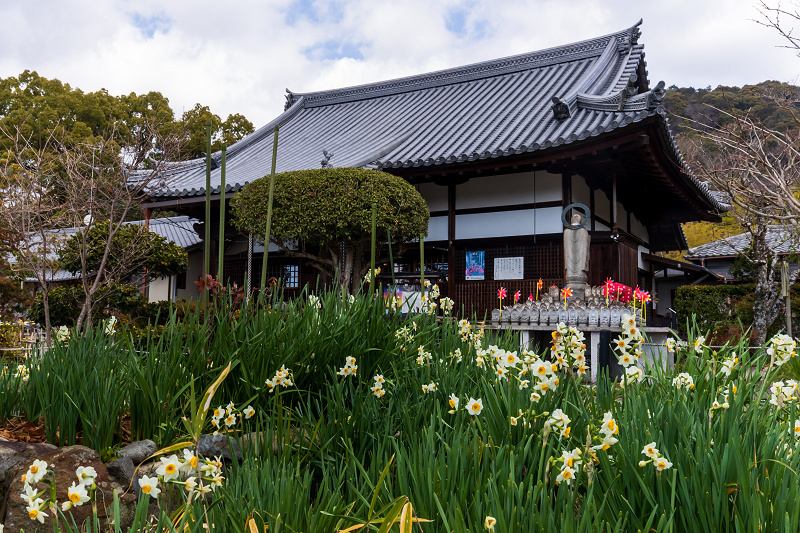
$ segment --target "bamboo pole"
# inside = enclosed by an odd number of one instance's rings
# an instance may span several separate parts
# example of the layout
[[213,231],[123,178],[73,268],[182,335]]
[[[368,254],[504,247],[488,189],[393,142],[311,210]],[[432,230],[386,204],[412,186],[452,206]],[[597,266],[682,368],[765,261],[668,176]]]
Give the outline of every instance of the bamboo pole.
[[[205,228],[204,243],[204,277],[210,274],[210,256],[211,250],[210,246],[211,234],[211,230],[210,226],[211,220],[211,128],[212,122],[209,118],[206,122],[206,186],[205,190],[206,194],[205,203],[205,219],[204,224]],[[204,285],[203,299],[203,303],[207,304],[209,299],[208,286]]]
[[272,155],[272,162],[269,188],[267,217],[264,238],[264,245],[262,267],[261,276],[260,291],[263,296],[266,285],[268,254],[269,241],[271,229],[271,223],[273,203],[277,150],[279,126],[276,124],[274,128],[274,137]]
[[376,256],[376,234],[377,230],[376,226],[377,208],[377,203],[372,203],[371,218],[371,258],[370,289],[374,294],[375,288],[375,272],[376,264],[375,266]]
[[421,232],[419,241],[420,243],[420,261],[421,283],[423,294],[425,290],[424,287],[424,236]]
[[391,234],[389,229],[387,227],[387,239],[389,250],[389,262],[391,274],[392,284],[392,289],[394,292],[395,282],[395,274],[393,261],[393,257],[391,239]]
[[218,272],[217,276],[220,283],[224,283],[223,271],[224,259],[224,241],[225,219],[225,214],[226,170],[226,146],[221,147],[221,167],[220,190],[219,240],[218,253]]

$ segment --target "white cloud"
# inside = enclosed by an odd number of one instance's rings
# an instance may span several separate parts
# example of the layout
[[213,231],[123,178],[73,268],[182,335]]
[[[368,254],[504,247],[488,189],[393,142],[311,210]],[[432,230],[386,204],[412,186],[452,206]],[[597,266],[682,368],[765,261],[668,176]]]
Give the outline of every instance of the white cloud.
[[199,102],[223,117],[239,111],[260,127],[282,111],[284,88],[305,92],[355,85],[426,72],[564,44],[620,30],[644,18],[643,37],[651,80],[684,86],[739,85],[771,79],[794,81],[800,73],[800,61],[790,50],[782,49],[779,36],[750,20],[758,16],[750,0],[646,2],[635,4],[620,0],[524,0],[500,2],[485,0],[406,0],[402,2],[367,0],[256,0],[216,3],[183,0],[43,1],[6,0],[3,10],[4,31],[0,36],[0,77],[16,76],[25,69],[36,70],[43,76],[56,78],[88,92],[106,87],[112,94],[158,91],[167,96],[178,114]]

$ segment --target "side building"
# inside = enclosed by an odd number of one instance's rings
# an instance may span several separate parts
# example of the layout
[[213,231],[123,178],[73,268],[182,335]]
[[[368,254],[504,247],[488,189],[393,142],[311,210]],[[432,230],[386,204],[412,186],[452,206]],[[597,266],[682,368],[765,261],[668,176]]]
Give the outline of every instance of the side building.
[[[270,171],[274,125],[280,126],[277,154],[277,172],[333,166],[374,168],[401,176],[416,186],[428,204],[431,216],[424,254],[426,276],[438,277],[443,294],[455,300],[457,308],[482,315],[495,304],[494,294],[501,285],[532,294],[540,277],[547,284],[564,285],[562,214],[575,203],[590,214],[587,224],[592,240],[588,282],[598,286],[607,278],[657,293],[655,270],[663,266],[651,262],[656,252],[688,248],[680,224],[695,220],[717,221],[727,207],[722,198],[691,174],[672,139],[663,107],[664,82],[650,86],[638,24],[616,33],[549,49],[436,72],[348,88],[309,93],[287,92],[285,112],[259,130],[227,149],[227,190],[220,191],[220,153],[212,155],[211,192],[217,221],[219,202]],[[204,217],[205,159],[175,166],[149,194],[144,210],[168,208],[200,218]],[[276,275],[294,274],[292,285],[313,282],[316,272],[295,261],[275,258]],[[396,261],[395,270],[410,277],[421,269],[419,251],[410,251]],[[226,256],[244,258],[247,239],[227,229]],[[246,268],[226,258],[226,277],[239,282]],[[251,270],[256,278],[259,271],[257,253]]]

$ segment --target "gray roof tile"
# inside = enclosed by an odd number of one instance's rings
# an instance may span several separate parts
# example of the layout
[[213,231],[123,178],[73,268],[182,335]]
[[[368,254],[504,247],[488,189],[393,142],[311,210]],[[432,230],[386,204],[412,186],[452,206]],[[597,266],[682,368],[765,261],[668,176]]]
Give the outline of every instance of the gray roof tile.
[[[667,129],[657,90],[631,96],[620,106],[620,93],[644,60],[643,45],[638,43],[638,24],[620,32],[554,48],[416,76],[348,88],[310,93],[288,93],[286,112],[227,150],[227,191],[234,191],[270,172],[274,125],[280,126],[276,172],[320,168],[323,149],[333,153],[330,163],[336,166],[352,166],[385,169],[433,166],[501,157],[547,149],[594,137],[656,115],[678,159],[682,160]],[[160,182],[147,190],[153,200],[205,195],[205,159],[176,164]],[[551,98],[558,97],[568,104],[571,116],[560,121],[554,117]],[[697,192],[716,208],[724,208],[712,194],[699,188]],[[212,193],[219,194],[220,168],[211,173]],[[646,89],[648,80],[640,80]]]
[[[747,232],[691,248],[685,258],[690,260],[717,257],[726,257],[738,255],[751,243],[751,234]],[[784,226],[772,226],[767,233],[767,243],[771,250],[780,254],[796,252],[800,251],[800,240],[796,231]]]

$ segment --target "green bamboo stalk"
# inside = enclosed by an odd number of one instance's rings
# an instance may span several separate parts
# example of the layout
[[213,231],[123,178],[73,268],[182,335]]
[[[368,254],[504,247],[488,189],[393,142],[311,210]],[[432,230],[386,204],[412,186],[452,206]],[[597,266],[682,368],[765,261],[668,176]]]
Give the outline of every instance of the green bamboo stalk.
[[392,289],[394,292],[395,282],[395,275],[393,261],[393,257],[391,239],[391,234],[389,229],[387,227],[387,239],[389,250],[389,262],[391,274],[392,284]]
[[[204,277],[210,273],[210,256],[211,250],[210,246],[211,234],[210,224],[211,220],[211,126],[212,122],[210,119],[206,121],[206,185],[205,190],[206,194],[205,205],[205,218],[204,223],[205,227],[204,244]],[[207,286],[203,293],[203,303],[207,305],[209,297]]]
[[424,294],[424,254],[424,236],[421,232],[419,241],[420,243],[420,261],[421,283],[423,294]]
[[371,257],[370,288],[373,293],[375,289],[376,247],[376,230],[377,204],[372,202],[371,221]]
[[270,236],[274,191],[275,175],[277,152],[279,126],[276,124],[274,128],[274,137],[272,155],[272,162],[270,178],[267,218],[264,237],[264,245],[261,278],[260,290],[263,295],[266,284],[268,253],[269,240]]
[[220,195],[219,236],[218,259],[218,279],[220,283],[224,283],[223,278],[224,250],[225,209],[225,198],[226,162],[226,146],[221,147],[221,174]]

